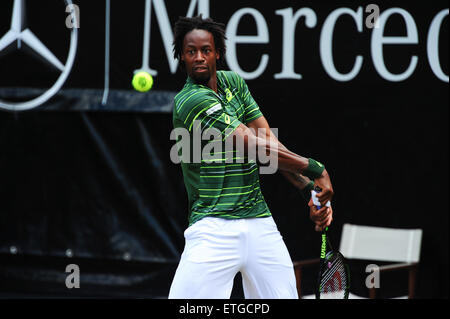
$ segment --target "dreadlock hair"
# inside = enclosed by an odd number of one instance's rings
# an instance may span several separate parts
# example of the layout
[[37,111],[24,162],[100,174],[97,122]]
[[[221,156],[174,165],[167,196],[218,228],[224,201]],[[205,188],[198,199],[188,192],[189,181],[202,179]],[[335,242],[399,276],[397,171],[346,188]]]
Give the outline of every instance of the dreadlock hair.
[[[210,32],[213,36],[216,50],[219,54],[219,58],[217,62],[218,67],[221,67],[225,65],[225,59],[226,47],[225,42],[226,38],[225,33],[225,25],[221,23],[216,22],[209,18],[203,19],[202,15],[191,18],[187,17],[179,17],[178,21],[175,24],[174,29],[174,33],[173,50],[174,58],[181,61],[181,57],[183,50],[183,46],[185,35],[191,31],[195,29],[201,29]],[[183,64],[179,65],[184,68]]]

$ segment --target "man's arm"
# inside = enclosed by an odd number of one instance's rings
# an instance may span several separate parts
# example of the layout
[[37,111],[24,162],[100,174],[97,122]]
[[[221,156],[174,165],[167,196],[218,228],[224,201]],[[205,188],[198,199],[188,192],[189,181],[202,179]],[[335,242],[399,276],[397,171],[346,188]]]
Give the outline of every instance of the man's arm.
[[[266,154],[270,156],[272,160],[278,160],[278,169],[291,174],[286,176],[293,176],[293,180],[307,171],[310,164],[309,159],[301,156],[290,151],[282,144],[278,140],[271,130],[269,125],[264,117],[259,117],[246,126],[241,123],[232,136],[237,140],[235,143],[238,147],[242,144],[244,148],[243,152],[247,155],[249,150],[255,150],[261,148],[266,150]],[[333,197],[333,188],[327,170],[323,169],[322,174],[315,179],[315,185],[321,187],[322,191],[317,197],[323,206]],[[257,130],[259,129],[266,129],[264,130]]]
[[[295,187],[299,190],[304,198],[309,201],[311,193],[310,192],[313,188],[314,182],[307,177],[300,174],[295,174],[291,172],[287,171],[280,170],[281,174]],[[272,140],[273,142],[278,144],[278,148],[282,148],[287,149],[278,139],[270,128],[270,126],[264,116],[263,116],[247,124],[247,126],[255,131],[258,137],[258,128],[262,128],[265,129],[266,139]]]
[[[311,198],[311,191],[314,186],[314,182],[307,177],[300,174],[295,174],[291,172],[281,170],[281,173],[298,189],[299,189],[303,197],[308,201],[308,205],[310,208],[310,219],[314,222],[316,231],[321,231],[330,225],[333,219],[333,211],[331,207],[327,207],[325,206],[318,210],[313,204]],[[266,119],[263,116],[249,123],[248,122],[248,127],[256,132],[258,136],[258,128],[265,128],[266,139],[269,139],[277,143],[279,148],[286,148],[277,138],[270,128],[270,127]]]
[[314,186],[314,182],[307,177],[300,174],[294,174],[290,172],[282,171],[280,171],[281,173],[293,186],[299,190],[303,197],[308,202],[311,196],[311,190],[313,190]]

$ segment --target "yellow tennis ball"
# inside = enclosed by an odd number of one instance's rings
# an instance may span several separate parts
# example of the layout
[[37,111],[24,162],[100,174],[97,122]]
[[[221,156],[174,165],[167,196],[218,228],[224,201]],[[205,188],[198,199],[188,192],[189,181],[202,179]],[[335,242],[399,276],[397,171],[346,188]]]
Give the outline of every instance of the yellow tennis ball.
[[132,82],[134,89],[140,92],[146,92],[150,90],[152,88],[153,84],[153,79],[152,75],[147,72],[143,71],[141,71],[136,73],[133,77]]

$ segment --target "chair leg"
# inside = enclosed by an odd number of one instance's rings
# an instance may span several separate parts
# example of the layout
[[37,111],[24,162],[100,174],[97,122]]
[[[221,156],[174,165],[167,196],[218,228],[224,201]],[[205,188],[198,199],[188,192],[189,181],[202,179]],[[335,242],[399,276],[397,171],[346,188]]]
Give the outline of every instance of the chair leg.
[[301,271],[301,267],[298,267],[295,269],[296,281],[298,296],[299,300],[301,297],[301,275],[302,277]]
[[375,299],[376,297],[376,288],[374,287],[370,288],[369,289],[369,298],[371,299]]
[[417,266],[413,266],[409,271],[409,276],[408,293],[408,297],[409,299],[413,299],[414,297],[415,286],[415,282],[417,270]]

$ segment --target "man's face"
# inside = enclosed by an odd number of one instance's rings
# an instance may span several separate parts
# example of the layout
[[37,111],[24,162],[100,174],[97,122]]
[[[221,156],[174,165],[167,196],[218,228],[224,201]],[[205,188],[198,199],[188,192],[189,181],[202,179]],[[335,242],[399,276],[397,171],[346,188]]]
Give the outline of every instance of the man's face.
[[194,81],[198,83],[207,84],[212,76],[216,71],[216,60],[219,59],[219,55],[215,48],[215,45],[213,36],[209,31],[198,29],[194,29],[185,35],[183,46],[183,51],[181,56],[181,60],[184,61],[187,73]]

